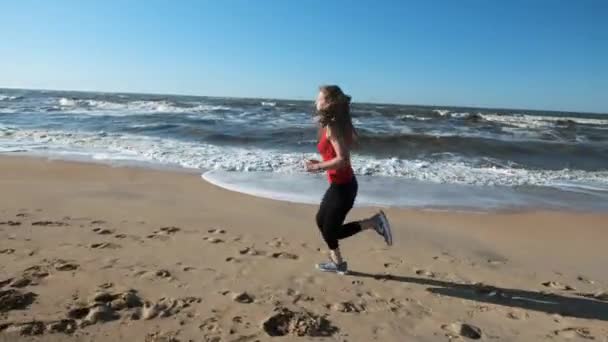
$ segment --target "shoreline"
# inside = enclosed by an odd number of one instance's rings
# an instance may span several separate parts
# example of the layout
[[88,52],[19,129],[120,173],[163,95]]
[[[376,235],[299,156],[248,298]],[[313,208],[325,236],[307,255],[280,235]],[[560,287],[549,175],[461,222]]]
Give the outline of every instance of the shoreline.
[[[585,194],[550,188],[539,187],[536,191],[533,187],[524,191],[509,187],[489,188],[485,186],[465,186],[454,184],[421,183],[407,179],[400,179],[391,180],[397,184],[407,184],[401,191],[410,194],[414,191],[408,198],[418,198],[418,192],[423,192],[428,203],[430,198],[434,197],[443,198],[447,194],[451,197],[460,187],[462,192],[470,196],[480,196],[480,198],[471,200],[473,204],[456,205],[454,200],[448,204],[422,204],[414,202],[407,204],[385,203],[371,199],[355,206],[365,208],[392,208],[397,209],[448,212],[491,213],[561,212],[599,214],[608,213],[608,208],[601,207],[590,208],[584,206],[590,200],[579,197],[579,204],[565,206],[567,196]],[[159,171],[164,172],[197,175],[202,181],[227,191],[258,198],[295,204],[310,205],[317,206],[326,187],[325,177],[322,186],[312,184],[318,192],[318,200],[309,196],[304,199],[294,199],[294,193],[252,190],[257,185],[245,182],[235,185],[220,178],[214,179],[208,176],[218,171],[186,167],[179,165],[167,165],[154,162],[127,160],[98,159],[87,156],[58,155],[32,152],[14,152],[10,153],[0,153],[0,158],[29,158],[52,162],[62,162],[80,164],[89,164],[109,167]],[[564,198],[553,204],[549,202],[542,204],[538,197],[534,203],[535,196],[542,198],[547,195],[530,195],[537,191],[546,192],[556,192]],[[243,175],[251,181],[250,175],[258,174],[275,178],[286,177],[293,176],[272,173],[244,172],[236,172]],[[513,197],[509,200],[482,207],[483,198],[489,194],[494,194],[486,200],[495,201],[502,197]],[[452,189],[444,194],[436,189]],[[508,191],[506,196],[497,194]],[[366,195],[359,194],[359,201]],[[360,183],[365,176],[359,175]],[[223,172],[229,176],[232,172]],[[281,190],[286,191],[286,184]],[[307,177],[303,174],[295,176]],[[479,191],[478,195],[473,194]]]
[[[608,300],[598,294],[608,291],[608,275],[605,271],[605,242],[608,238],[607,214],[538,211],[507,213],[447,212],[392,208],[385,210],[392,224],[395,246],[387,248],[380,237],[369,231],[340,242],[352,273],[342,277],[316,271],[313,264],[326,260],[325,248],[313,221],[317,206],[275,201],[231,192],[202,181],[197,174],[19,157],[1,157],[0,162],[0,292],[4,295],[0,312],[0,341],[132,341],[136,340],[167,341],[171,337],[180,341],[275,341],[263,327],[277,323],[269,319],[279,312],[322,317],[337,329],[322,330],[330,341],[442,341],[461,334],[457,324],[465,323],[479,328],[484,336],[497,336],[502,341],[530,341],[577,338],[576,330],[598,340],[608,335]],[[301,340],[318,340],[308,333],[320,327],[308,326],[311,330],[294,331],[287,327],[285,341],[302,334]],[[362,218],[374,213],[375,208],[354,208],[348,219]],[[122,306],[117,298],[131,298],[131,307]],[[23,301],[5,301],[6,296]],[[32,331],[38,331],[42,336],[31,336]]]

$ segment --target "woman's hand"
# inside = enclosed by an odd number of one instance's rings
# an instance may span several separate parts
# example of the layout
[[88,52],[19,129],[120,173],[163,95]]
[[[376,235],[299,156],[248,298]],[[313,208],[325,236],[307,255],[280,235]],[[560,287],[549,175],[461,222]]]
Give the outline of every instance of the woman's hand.
[[318,172],[322,170],[319,167],[320,162],[317,160],[307,160],[305,165],[307,173],[308,172]]

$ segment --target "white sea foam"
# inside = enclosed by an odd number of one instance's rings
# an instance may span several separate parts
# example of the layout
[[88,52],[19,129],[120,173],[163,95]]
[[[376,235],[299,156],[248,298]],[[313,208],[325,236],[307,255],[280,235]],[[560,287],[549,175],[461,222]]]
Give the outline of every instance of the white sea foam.
[[19,98],[19,96],[14,96],[10,95],[0,94],[0,101],[10,101],[15,100]]
[[0,114],[12,114],[17,112],[17,109],[15,108],[6,108],[0,107]]
[[438,109],[433,109],[435,110],[431,110],[441,116],[446,116],[450,114],[450,110]]
[[397,117],[398,119],[402,120],[409,119],[407,120],[412,120],[425,121],[432,120],[432,118],[420,116],[413,115],[409,114],[404,114],[406,115],[401,115]]
[[455,112],[453,113],[449,113],[450,118],[451,117],[458,118],[466,118],[470,116],[471,114],[467,112]]
[[89,99],[79,99],[59,98],[57,102],[62,112],[67,112],[92,115],[100,115],[123,116],[135,114],[172,113],[187,113],[210,112],[225,110],[231,110],[232,107],[202,104],[197,104],[190,106],[177,106],[169,101],[147,101],[141,100],[122,103],[109,101]]
[[[474,209],[491,210],[495,209],[532,207],[539,208],[577,208],[587,210],[608,210],[608,205],[601,199],[608,200],[608,193],[598,194],[594,199],[577,193],[560,199],[555,190],[545,193],[541,193],[510,187],[495,188],[456,184],[437,184],[399,178],[378,176],[372,177],[358,176],[359,192],[355,206],[377,206]],[[270,199],[300,203],[318,204],[328,184],[324,177],[315,175],[293,174],[283,174],[259,172],[244,173],[215,170],[204,173],[202,176],[206,181],[229,190]]]
[[[477,113],[480,117],[487,121],[508,125],[520,128],[532,129],[548,127],[552,127],[559,122],[570,121],[579,124],[602,126],[608,125],[608,119],[599,118],[584,118],[565,116],[549,116],[522,114],[510,114],[506,115],[496,114],[487,114]],[[451,112],[450,110],[438,109],[431,110],[442,117],[465,118],[470,116],[471,114],[467,112]],[[405,116],[406,118],[415,119],[413,116]]]
[[268,107],[274,107],[276,106],[276,102],[264,101],[263,100],[260,104],[263,106]]
[[480,114],[484,120],[526,129],[535,129],[547,127],[553,127],[557,123],[561,121],[571,121],[578,124],[594,125],[601,126],[608,125],[608,119],[583,118],[571,117],[540,116],[529,115],[525,114],[511,114],[507,115],[489,114]]
[[[294,174],[303,173],[303,159],[318,157],[313,154],[302,154],[273,149],[220,146],[200,142],[187,142],[174,139],[158,138],[135,135],[54,131],[50,130],[18,130],[4,126],[0,131],[0,147],[8,146],[12,149],[50,153],[58,151],[74,151],[88,154],[97,159],[118,159],[143,161],[165,165],[177,165],[190,168],[244,172],[268,172],[286,174]],[[351,158],[356,174],[371,176],[388,176],[439,184],[454,184],[484,186],[523,186],[528,185],[551,186],[562,186],[565,182],[574,187],[578,184],[592,185],[598,187],[608,187],[608,171],[556,170],[530,170],[500,165],[483,167],[458,159],[448,159],[441,161],[411,160],[396,158],[379,158],[355,155]]]

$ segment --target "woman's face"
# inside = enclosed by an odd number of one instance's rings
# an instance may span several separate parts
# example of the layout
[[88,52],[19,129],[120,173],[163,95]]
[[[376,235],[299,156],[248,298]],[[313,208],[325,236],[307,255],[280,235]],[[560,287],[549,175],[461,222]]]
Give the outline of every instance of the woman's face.
[[319,111],[326,107],[326,98],[323,92],[320,91],[315,102],[316,106],[316,110]]

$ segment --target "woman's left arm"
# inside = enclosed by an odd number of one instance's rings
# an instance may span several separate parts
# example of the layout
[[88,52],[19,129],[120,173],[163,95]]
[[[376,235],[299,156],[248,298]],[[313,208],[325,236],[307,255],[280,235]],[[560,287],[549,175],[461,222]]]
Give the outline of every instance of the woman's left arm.
[[335,137],[334,135],[329,135],[328,139],[332,145],[336,153],[336,157],[330,160],[323,162],[318,163],[313,166],[317,170],[333,170],[340,169],[344,167],[349,164],[350,158],[350,152],[343,139]]

